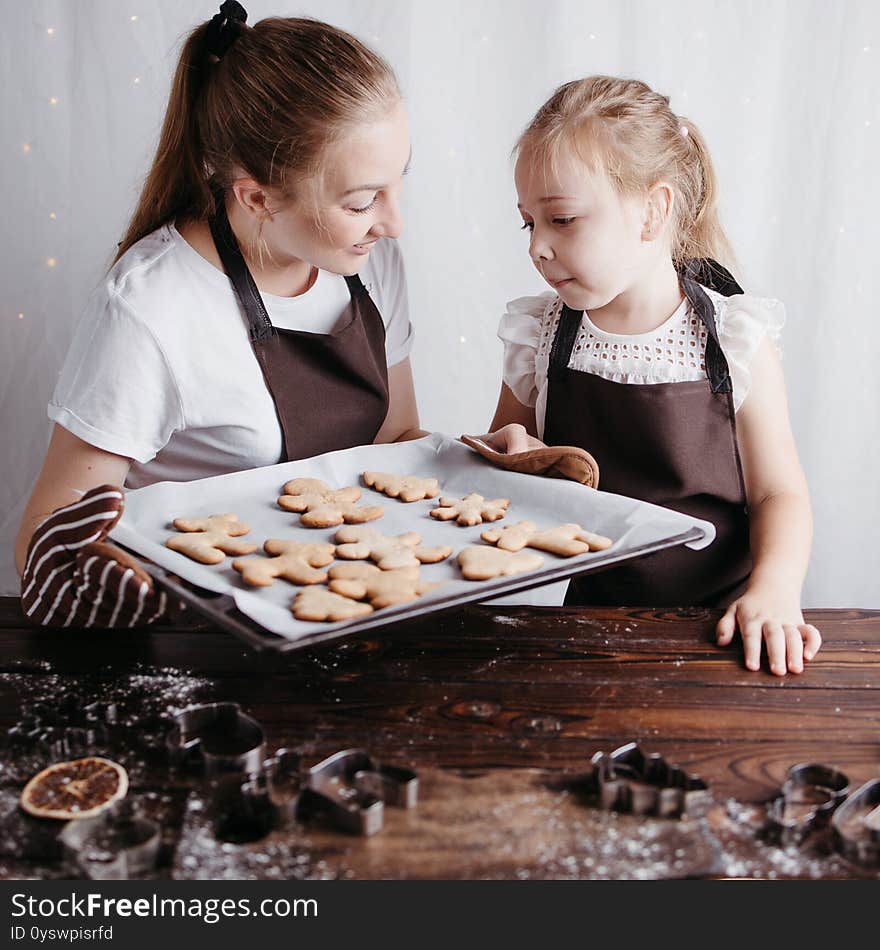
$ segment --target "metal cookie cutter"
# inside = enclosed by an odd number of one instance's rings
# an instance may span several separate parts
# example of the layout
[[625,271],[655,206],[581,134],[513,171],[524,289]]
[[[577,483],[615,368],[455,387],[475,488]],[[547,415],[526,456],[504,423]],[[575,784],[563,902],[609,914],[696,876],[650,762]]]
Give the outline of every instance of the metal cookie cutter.
[[862,865],[880,865],[880,779],[872,779],[856,790],[836,811],[831,820],[831,825],[837,850],[849,860]]
[[592,758],[601,808],[641,815],[656,815],[662,817],[679,817],[686,811],[693,794],[706,792],[707,786],[700,778],[690,775],[678,766],[668,764],[659,754],[645,755],[636,742],[631,742],[609,753],[598,752]]
[[766,831],[768,837],[784,846],[800,844],[812,830],[826,826],[832,814],[849,793],[849,780],[845,774],[837,769],[819,764],[806,763],[793,766],[789,769],[780,795],[768,805],[768,825]]
[[238,843],[260,839],[274,829],[293,827],[297,816],[302,782],[299,754],[289,749],[279,749],[272,757],[263,761],[261,771],[248,775],[243,782],[239,777],[230,776],[216,787],[212,805],[215,811],[215,832],[217,837],[226,841]]
[[121,801],[95,817],[69,821],[59,835],[65,856],[86,878],[96,880],[133,878],[151,872],[158,862],[161,840],[160,827],[156,822],[134,814],[129,802]]
[[334,823],[342,829],[356,834],[371,835],[382,829],[384,817],[384,803],[409,809],[417,804],[418,792],[418,777],[412,769],[380,765],[363,749],[351,749],[338,752],[308,770],[300,802],[302,810],[307,812],[314,809],[327,812]]
[[167,738],[167,747],[176,763],[202,762],[206,776],[232,772],[247,774],[258,773],[262,766],[265,750],[263,729],[255,720],[243,713],[237,703],[223,702],[192,706],[174,716],[174,724]]

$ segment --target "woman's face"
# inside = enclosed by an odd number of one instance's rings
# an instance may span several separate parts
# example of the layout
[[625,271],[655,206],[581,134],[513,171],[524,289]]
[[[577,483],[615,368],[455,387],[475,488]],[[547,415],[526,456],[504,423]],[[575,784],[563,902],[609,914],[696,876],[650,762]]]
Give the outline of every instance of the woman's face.
[[274,262],[281,267],[300,259],[326,271],[344,275],[355,274],[363,268],[375,243],[382,237],[398,237],[403,227],[400,206],[403,178],[409,168],[410,147],[407,117],[401,102],[397,102],[383,118],[358,125],[324,151],[322,174],[300,187],[312,200],[293,200],[275,211],[264,223],[261,236],[266,241]]

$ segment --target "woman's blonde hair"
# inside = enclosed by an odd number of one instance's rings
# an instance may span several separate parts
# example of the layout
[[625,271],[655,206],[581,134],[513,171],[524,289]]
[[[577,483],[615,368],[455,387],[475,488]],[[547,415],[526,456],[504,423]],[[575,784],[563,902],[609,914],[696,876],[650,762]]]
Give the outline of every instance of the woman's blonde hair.
[[536,114],[515,145],[515,153],[555,164],[565,154],[575,154],[593,169],[605,171],[620,194],[643,194],[658,182],[665,181],[675,190],[670,233],[673,260],[678,266],[688,260],[710,258],[733,269],[736,259],[719,220],[717,180],[704,137],[689,119],[675,114],[669,106],[669,98],[658,94],[641,81],[607,76],[594,76],[562,84]]
[[227,28],[238,33],[220,58],[211,51],[211,21],[198,26],[187,38],[180,55],[154,161],[115,260],[145,235],[174,219],[204,220],[214,212],[215,194],[231,186],[234,168],[242,169],[263,186],[277,188],[288,198],[295,184],[317,173],[323,153],[348,127],[385,113],[401,97],[395,76],[388,63],[349,33],[310,18],[267,18],[248,28],[243,22],[231,22]]

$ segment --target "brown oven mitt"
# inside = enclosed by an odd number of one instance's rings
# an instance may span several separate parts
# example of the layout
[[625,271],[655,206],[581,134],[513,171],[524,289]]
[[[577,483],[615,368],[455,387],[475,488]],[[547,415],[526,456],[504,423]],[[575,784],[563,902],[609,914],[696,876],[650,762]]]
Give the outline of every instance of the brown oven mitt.
[[125,493],[117,486],[103,485],[85,493],[79,501],[59,508],[36,529],[29,545],[26,565],[21,581],[21,602],[24,613],[35,625],[51,627],[128,627],[152,623],[165,615],[169,606],[165,593],[155,590],[152,580],[136,559],[105,539],[122,515]]
[[571,446],[550,446],[513,454],[500,453],[492,449],[480,439],[467,435],[461,435],[460,440],[485,458],[492,464],[498,467],[521,473],[568,479],[597,489],[599,480],[599,468],[594,458],[582,448]]

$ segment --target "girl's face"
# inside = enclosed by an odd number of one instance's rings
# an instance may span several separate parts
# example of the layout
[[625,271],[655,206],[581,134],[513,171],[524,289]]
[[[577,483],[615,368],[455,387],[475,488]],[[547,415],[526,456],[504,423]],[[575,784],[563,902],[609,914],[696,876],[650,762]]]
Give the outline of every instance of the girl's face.
[[262,233],[275,263],[282,266],[297,260],[305,261],[321,269],[344,275],[355,274],[363,268],[375,243],[382,237],[398,237],[403,227],[400,206],[403,178],[409,167],[410,147],[407,116],[399,101],[384,118],[357,126],[324,152],[322,173],[304,186],[312,201],[290,201],[272,213],[264,223]]
[[643,240],[645,201],[621,196],[605,174],[592,171],[588,165],[576,157],[562,157],[554,170],[525,151],[517,161],[515,175],[519,206],[525,229],[530,232],[529,254],[536,268],[567,305],[576,310],[599,310],[635,284],[650,260],[650,243]]

